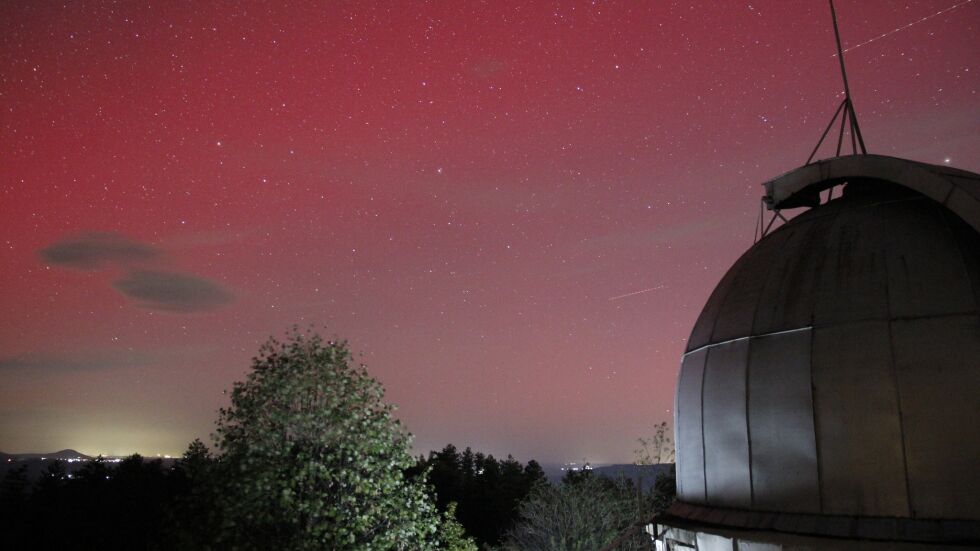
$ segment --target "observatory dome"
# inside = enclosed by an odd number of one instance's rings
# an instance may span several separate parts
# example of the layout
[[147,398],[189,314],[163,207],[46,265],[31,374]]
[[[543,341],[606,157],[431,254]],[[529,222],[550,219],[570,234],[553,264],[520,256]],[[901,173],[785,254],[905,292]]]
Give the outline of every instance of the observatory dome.
[[[935,541],[972,540],[980,523],[980,238],[980,176],[968,172],[881,156],[861,155],[810,164],[765,184],[770,208],[812,207],[761,239],[736,262],[714,290],[693,329],[681,367],[675,405],[678,500],[670,515],[723,526],[849,537]],[[842,185],[844,194],[820,204],[820,191]]]

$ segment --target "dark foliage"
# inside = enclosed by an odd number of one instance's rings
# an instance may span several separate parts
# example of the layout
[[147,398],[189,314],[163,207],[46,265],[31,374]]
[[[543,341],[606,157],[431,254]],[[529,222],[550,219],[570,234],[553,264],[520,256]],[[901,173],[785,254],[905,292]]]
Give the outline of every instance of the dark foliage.
[[171,498],[159,540],[158,549],[213,549],[216,536],[216,528],[220,522],[217,496],[220,491],[218,474],[217,461],[208,448],[199,439],[195,439],[172,469],[169,478],[172,490]]
[[610,545],[619,551],[652,551],[651,541],[642,529],[656,514],[661,512],[672,502],[675,491],[673,470],[658,477],[654,487],[648,492],[624,476],[614,479],[598,474],[591,470],[568,471],[559,485],[538,485],[520,505],[518,520],[506,534],[503,549],[509,551],[596,551]]
[[667,473],[657,476],[651,496],[653,511],[658,514],[664,512],[673,502],[676,498],[676,468],[672,465]]
[[12,470],[6,475],[0,495],[3,509],[0,524],[3,539],[0,546],[7,549],[46,549],[65,548],[88,549],[152,549],[161,539],[166,519],[182,491],[172,473],[165,470],[159,460],[145,461],[140,455],[134,455],[115,465],[107,464],[101,457],[88,463],[73,474],[69,474],[63,461],[52,461],[32,486],[25,478],[23,469]]
[[474,452],[468,447],[461,453],[451,443],[438,452],[432,451],[427,458],[421,457],[413,472],[429,471],[429,483],[436,489],[437,503],[440,511],[445,511],[451,503],[457,503],[456,517],[467,533],[482,545],[497,545],[517,517],[518,504],[524,500],[534,486],[545,481],[545,474],[539,464],[533,460],[524,465],[509,455],[505,460],[497,460],[493,456]]
[[[158,460],[147,461],[136,454],[115,465],[98,458],[70,475],[62,461],[50,462],[37,480],[29,480],[23,467],[9,470],[0,484],[0,549],[222,549],[214,539],[222,522],[217,504],[221,486],[221,465],[202,442],[196,440],[173,466],[166,470]],[[581,508],[608,507],[614,523],[597,527],[582,526],[575,537],[600,535],[604,538],[622,528],[622,522],[664,510],[675,494],[673,472],[659,477],[652,491],[643,492],[625,480],[614,481],[587,471],[569,473],[558,488],[548,484],[539,465],[533,460],[524,465],[510,457],[502,461],[466,448],[461,454],[451,445],[420,460],[406,473],[409,478],[427,470],[443,514],[456,503],[455,516],[462,528],[444,525],[440,538],[449,549],[466,549],[465,536],[471,536],[485,548],[502,544],[509,530],[516,538],[522,502],[528,517],[522,521],[546,525],[554,520],[541,514],[542,507],[534,508],[533,503],[552,504],[548,510],[571,514]],[[572,488],[582,485],[590,490],[576,493]]]

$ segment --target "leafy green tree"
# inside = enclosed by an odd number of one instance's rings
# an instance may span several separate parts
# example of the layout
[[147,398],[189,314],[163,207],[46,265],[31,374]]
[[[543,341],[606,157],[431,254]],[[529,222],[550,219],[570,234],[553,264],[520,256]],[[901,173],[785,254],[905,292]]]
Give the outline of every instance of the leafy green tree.
[[585,470],[556,486],[545,483],[538,484],[519,508],[519,520],[507,534],[503,547],[506,551],[598,551],[618,538],[618,551],[650,550],[650,538],[638,530],[629,531],[649,515],[649,504],[639,497],[631,482],[623,478],[617,482]]
[[215,439],[221,458],[223,526],[221,532],[222,546],[268,549],[433,550],[440,518],[425,486],[424,477],[407,478],[403,472],[414,463],[410,453],[410,436],[392,416],[392,407],[384,403],[382,384],[369,376],[364,366],[354,366],[346,342],[326,342],[319,335],[292,330],[284,343],[271,338],[260,350],[245,381],[234,384],[230,407],[221,409]]
[[448,503],[447,508],[443,515],[443,519],[440,527],[439,534],[440,548],[449,551],[478,551],[478,546],[472,538],[467,537],[464,527],[456,519],[456,502]]

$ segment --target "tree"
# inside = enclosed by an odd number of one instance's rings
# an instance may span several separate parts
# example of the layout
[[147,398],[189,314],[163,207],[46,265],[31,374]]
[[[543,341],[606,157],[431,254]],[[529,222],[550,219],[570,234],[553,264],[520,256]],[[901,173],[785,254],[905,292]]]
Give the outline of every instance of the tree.
[[654,512],[658,514],[664,512],[673,503],[676,498],[676,473],[675,466],[672,464],[666,473],[662,473],[656,478],[652,494]]
[[27,509],[29,484],[26,465],[21,465],[6,472],[0,484],[0,535],[0,540],[6,548],[26,548],[30,542],[29,531],[24,527],[29,515]]
[[475,541],[471,538],[467,537],[464,527],[457,520],[455,516],[456,506],[456,502],[450,502],[443,515],[443,519],[440,527],[439,534],[440,548],[449,551],[479,551]]
[[429,480],[436,491],[438,508],[445,513],[450,505],[455,505],[454,517],[477,544],[492,547],[499,544],[505,532],[513,523],[517,516],[517,507],[534,485],[545,478],[544,472],[538,463],[532,460],[525,466],[511,456],[499,462],[493,456],[473,451],[468,447],[461,453],[450,443],[438,452],[432,451],[427,458],[421,457],[413,472],[429,472]]
[[528,490],[538,483],[546,480],[546,476],[543,469],[538,462],[534,460],[530,460],[524,468],[524,476]]
[[363,365],[354,367],[346,342],[327,342],[314,333],[301,333],[294,328],[283,343],[271,338],[262,348],[244,382],[234,383],[230,407],[220,409],[215,438],[221,457],[223,527],[221,531],[222,544],[239,548],[424,550],[433,548],[439,519],[422,477],[408,479],[403,472],[414,463],[410,453],[410,436],[392,416],[392,407],[384,403],[382,384],[370,377]]
[[641,447],[634,451],[636,465],[646,465],[666,463],[670,463],[674,461],[675,450],[667,422],[663,422],[655,426],[655,432],[653,437],[647,439],[643,438],[637,439]]
[[[666,422],[655,425],[655,435],[650,439],[638,438],[641,447],[633,452],[636,458],[634,462],[637,466],[656,465],[673,462],[675,458],[675,447],[669,433],[669,429]],[[659,473],[656,477],[652,493],[653,510],[658,514],[665,511],[674,502],[676,495],[676,475],[675,467],[671,464],[667,470]]]
[[650,548],[650,538],[637,529],[629,531],[650,515],[648,501],[639,497],[631,482],[625,479],[614,481],[589,471],[582,471],[557,486],[545,483],[538,484],[519,508],[519,520],[507,534],[503,549],[509,551],[597,551],[619,538],[618,551],[646,550]]
[[213,528],[221,524],[216,505],[220,491],[218,484],[216,460],[203,442],[196,438],[173,467],[170,474],[170,483],[173,493],[172,502],[167,511],[166,526],[161,542],[160,549],[208,549],[214,547],[215,534]]
[[147,541],[156,541],[159,537],[160,527],[168,497],[167,482],[162,466],[162,461],[158,459],[147,461],[137,453],[125,458],[113,468],[106,486],[107,503],[102,512],[111,512],[111,517],[117,525],[113,531],[107,531],[110,547],[125,542],[132,542],[134,547],[145,547]]
[[190,480],[202,480],[206,478],[214,463],[214,459],[209,449],[201,440],[197,438],[191,442],[179,461],[175,465],[175,470],[185,477]]

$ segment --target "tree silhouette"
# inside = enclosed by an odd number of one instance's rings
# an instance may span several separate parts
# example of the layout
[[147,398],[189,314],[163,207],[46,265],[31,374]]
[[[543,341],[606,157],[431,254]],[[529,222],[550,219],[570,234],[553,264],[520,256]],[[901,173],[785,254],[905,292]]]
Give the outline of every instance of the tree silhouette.
[[654,435],[649,438],[637,438],[641,447],[633,451],[636,458],[634,462],[637,465],[646,465],[666,463],[670,463],[674,461],[675,449],[667,422],[663,422],[655,425]]
[[517,517],[517,505],[527,496],[533,486],[546,480],[543,470],[536,461],[529,461],[526,466],[510,456],[500,462],[491,456],[467,448],[461,453],[450,443],[439,451],[430,452],[428,458],[421,458],[412,472],[430,472],[429,480],[435,489],[439,509],[445,512],[451,504],[456,504],[455,517],[476,542],[483,545],[498,545],[503,535]]
[[161,538],[161,549],[208,549],[214,547],[216,537],[215,528],[221,525],[220,512],[217,508],[219,487],[217,461],[203,442],[196,438],[171,470],[169,479],[173,494],[172,503],[166,512],[165,530]]

